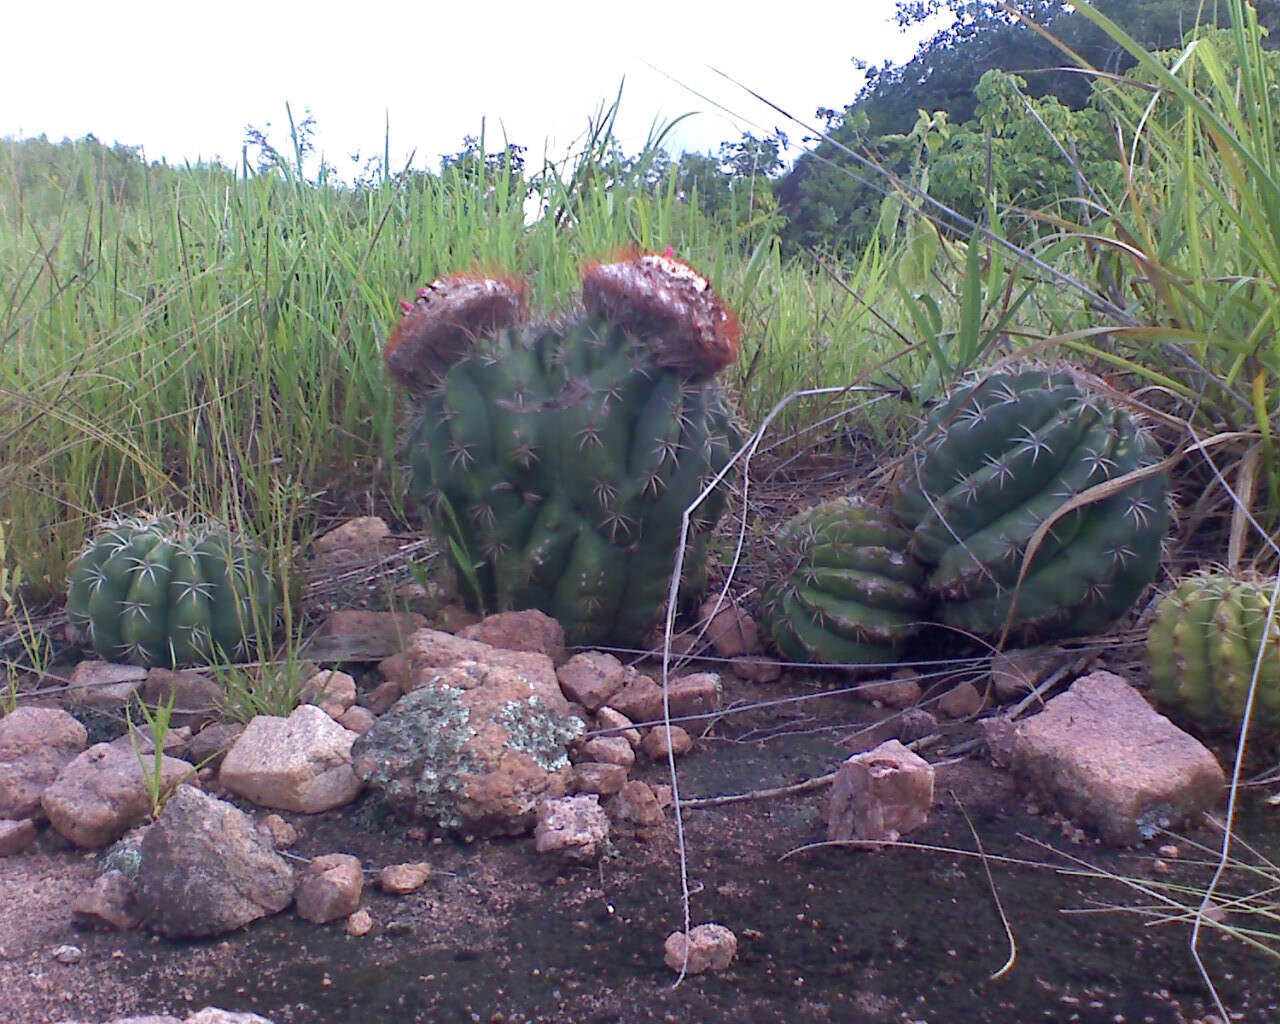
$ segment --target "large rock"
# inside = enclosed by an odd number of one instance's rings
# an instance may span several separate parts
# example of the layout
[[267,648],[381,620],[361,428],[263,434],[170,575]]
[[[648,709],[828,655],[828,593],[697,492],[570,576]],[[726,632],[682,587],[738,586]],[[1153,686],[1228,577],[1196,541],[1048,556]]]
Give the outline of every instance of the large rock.
[[458,634],[461,638],[478,641],[500,649],[544,654],[556,665],[563,663],[566,657],[565,634],[560,623],[540,610],[531,609],[489,615],[479,622],[463,628]]
[[352,750],[356,774],[379,790],[400,813],[425,818],[462,833],[520,835],[532,829],[542,798],[564,796],[570,775],[566,745],[582,735],[583,723],[561,710],[562,696],[555,705],[547,701],[545,685],[507,666],[466,662],[434,671],[357,740]]
[[0,719],[0,818],[19,819],[30,817],[40,810],[41,795],[63,768],[85,749],[88,737],[85,728],[67,712],[54,708],[20,707]]
[[856,840],[895,841],[903,834],[926,823],[933,803],[934,768],[896,740],[889,740],[872,750],[852,756],[839,769],[833,784],[828,807],[828,839],[834,841]]
[[231,931],[259,918],[282,911],[293,901],[294,875],[288,863],[275,852],[269,841],[264,839],[251,818],[232,805],[209,796],[189,786],[180,786],[143,838],[137,882],[137,906],[145,922],[158,933],[175,938],[212,936]]
[[728,659],[759,654],[761,650],[758,627],[754,619],[733,600],[715,595],[706,600],[699,610],[699,619],[707,622],[705,636],[719,657]]
[[312,814],[344,805],[354,799],[363,786],[352,770],[351,749],[357,734],[343,728],[316,705],[300,705],[288,718],[257,716],[246,727],[223,759],[218,778],[225,788],[261,806]]
[[401,651],[412,633],[425,627],[428,621],[422,614],[410,612],[384,612],[359,609],[344,609],[332,613],[308,639],[304,649],[307,656],[313,660],[329,662],[346,661],[377,661]]
[[224,692],[217,679],[198,671],[187,669],[175,671],[156,667],[149,670],[140,692],[142,700],[152,707],[162,704],[171,704],[170,723],[175,726],[189,726],[196,730],[217,720],[224,700]]
[[[90,849],[101,848],[113,842],[134,826],[144,821],[153,809],[147,774],[155,772],[155,758],[150,755],[139,756],[134,750],[112,744],[101,743],[87,749],[70,762],[42,795],[42,806],[52,826],[75,845]],[[185,781],[196,785],[196,769],[188,762],[162,755],[158,781],[161,792],[167,792]]]
[[550,657],[543,653],[506,650],[436,630],[424,629],[412,634],[401,653],[381,662],[379,668],[385,678],[396,682],[405,693],[432,682],[440,670],[466,662],[507,668],[522,676],[545,705],[563,714],[568,714],[568,702],[561,692],[554,665]]
[[1139,693],[1119,676],[1100,670],[1078,680],[1066,691],[1048,702],[1043,712],[1019,723],[1014,741],[1013,769],[1025,786],[1050,797],[1063,810],[1112,845],[1130,845],[1152,837],[1158,829],[1193,822],[1220,799],[1226,779],[1212,752],[1150,707]]

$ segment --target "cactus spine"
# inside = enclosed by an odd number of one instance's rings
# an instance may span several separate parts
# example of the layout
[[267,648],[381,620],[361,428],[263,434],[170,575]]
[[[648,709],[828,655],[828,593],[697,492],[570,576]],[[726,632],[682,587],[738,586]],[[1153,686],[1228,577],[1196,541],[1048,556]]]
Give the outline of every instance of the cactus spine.
[[270,631],[278,617],[279,597],[260,554],[218,525],[190,523],[169,515],[124,519],[108,525],[89,542],[70,573],[67,609],[69,624],[83,635],[104,659],[148,666],[190,666],[222,660],[243,661],[255,647],[259,630]]

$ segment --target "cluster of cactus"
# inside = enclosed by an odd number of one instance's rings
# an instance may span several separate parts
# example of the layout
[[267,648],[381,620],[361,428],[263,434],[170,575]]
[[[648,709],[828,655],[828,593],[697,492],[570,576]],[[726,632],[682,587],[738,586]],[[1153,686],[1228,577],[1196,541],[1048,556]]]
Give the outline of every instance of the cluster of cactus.
[[278,619],[279,595],[260,554],[219,525],[186,521],[174,516],[148,516],[114,521],[92,538],[71,569],[67,605],[68,622],[104,659],[146,666],[178,667],[248,659],[260,632],[270,630]]
[[1251,721],[1272,729],[1280,725],[1280,618],[1270,612],[1276,579],[1238,577],[1220,573],[1203,573],[1186,578],[1160,601],[1148,635],[1147,654],[1149,675],[1157,702],[1175,716],[1207,729],[1240,727],[1256,665],[1260,667]]
[[[899,610],[928,608],[932,620],[972,636],[1033,642],[1096,632],[1122,616],[1155,577],[1169,520],[1166,475],[1157,471],[1118,487],[1117,492],[1063,511],[1078,494],[1159,461],[1155,447],[1127,413],[1083,389],[1072,374],[1035,368],[991,375],[958,389],[932,412],[900,478],[890,511],[900,530],[893,533],[889,512],[876,517],[854,505],[817,513],[828,529],[856,536],[870,519],[895,540],[903,564],[881,579],[879,562],[869,575],[858,543],[835,549],[823,543],[782,552],[784,580],[772,587],[770,609],[774,638],[784,654],[797,649],[796,637],[832,631],[854,643],[840,659],[824,654],[821,660],[848,662],[882,660],[885,642],[902,640],[902,635],[879,632],[882,620],[896,621]],[[833,567],[873,579],[876,585],[860,591],[857,608],[841,603],[836,617],[825,606],[840,594],[807,584],[802,602],[796,579],[825,579]],[[785,538],[808,532],[812,510],[782,532]],[[919,587],[915,601],[906,601],[897,586]],[[825,648],[821,644],[803,647],[811,657]],[[874,638],[863,658],[864,638]]]
[[[737,357],[738,325],[701,276],[671,256],[633,255],[614,263],[589,265],[584,274],[582,311],[550,321],[527,322],[521,282],[501,277],[460,275],[436,281],[405,308],[383,354],[389,373],[415,397],[416,409],[408,440],[413,495],[425,508],[459,568],[466,596],[488,609],[538,608],[559,619],[572,643],[639,643],[655,623],[666,599],[685,510],[728,463],[739,442],[732,415],[713,376]],[[725,491],[718,487],[693,513],[684,581],[686,589],[701,589],[708,536],[724,507]]]
[[889,662],[920,626],[926,609],[920,590],[924,571],[906,552],[909,535],[879,510],[847,498],[838,498],[807,509],[789,521],[776,537],[776,554],[771,567],[772,582],[763,595],[765,613],[779,653],[790,660],[833,663]]

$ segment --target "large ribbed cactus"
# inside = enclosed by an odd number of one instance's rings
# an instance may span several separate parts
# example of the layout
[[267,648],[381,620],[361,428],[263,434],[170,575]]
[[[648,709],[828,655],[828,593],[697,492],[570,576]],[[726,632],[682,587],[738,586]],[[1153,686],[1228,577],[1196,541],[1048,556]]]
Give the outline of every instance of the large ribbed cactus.
[[254,648],[260,632],[272,630],[278,616],[279,596],[259,554],[220,525],[187,522],[171,515],[122,519],[108,525],[90,541],[71,569],[67,606],[68,622],[108,661],[126,661],[145,666],[190,666],[224,660],[243,661]]
[[920,627],[926,606],[918,588],[923,581],[923,571],[907,552],[909,537],[887,514],[848,498],[839,498],[804,510],[783,526],[776,539],[776,554],[771,565],[772,581],[763,596],[769,629],[781,654],[791,660],[836,663],[878,663],[891,661],[902,646]]
[[1280,619],[1273,617],[1268,631],[1267,620],[1276,580],[1207,573],[1188,577],[1161,600],[1148,635],[1147,650],[1149,674],[1157,701],[1173,715],[1206,728],[1239,728],[1259,651],[1265,643],[1252,720],[1270,729],[1280,725]]
[[[457,276],[437,281],[410,304],[386,346],[385,360],[391,374],[415,395],[417,408],[408,443],[413,490],[479,593],[467,595],[491,609],[540,608],[559,620],[574,643],[639,643],[656,620],[666,598],[684,510],[728,461],[738,440],[730,412],[712,376],[736,358],[739,328],[703,279],[682,263],[665,256],[635,256],[617,263],[588,266],[583,287],[584,312],[549,322],[525,324],[520,284],[495,277]],[[724,507],[722,488],[699,507],[693,518],[685,581],[700,588],[708,534]]]
[[1155,576],[1169,519],[1166,476],[1157,473],[1063,516],[1045,536],[1013,601],[1029,542],[1046,518],[1082,491],[1158,461],[1154,446],[1126,412],[1083,390],[1071,373],[1029,369],[992,375],[958,389],[931,414],[916,451],[903,470],[895,511],[912,533],[910,551],[927,567],[926,594],[936,602],[936,618],[949,625],[978,635],[1001,636],[1012,606],[1011,635],[1023,640],[1086,634],[1100,630],[1125,612]]

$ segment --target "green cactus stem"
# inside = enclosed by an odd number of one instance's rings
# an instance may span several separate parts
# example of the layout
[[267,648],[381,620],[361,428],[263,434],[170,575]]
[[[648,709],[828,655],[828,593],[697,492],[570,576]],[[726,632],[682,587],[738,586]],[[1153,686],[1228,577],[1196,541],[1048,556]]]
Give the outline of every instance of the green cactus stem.
[[88,544],[71,569],[66,613],[71,627],[85,637],[99,655],[110,661],[125,661],[144,666],[192,666],[225,660],[244,661],[255,648],[260,631],[271,631],[278,617],[279,595],[259,553],[218,525],[187,522],[171,515],[122,519],[105,526]]

